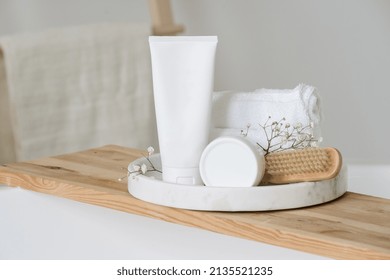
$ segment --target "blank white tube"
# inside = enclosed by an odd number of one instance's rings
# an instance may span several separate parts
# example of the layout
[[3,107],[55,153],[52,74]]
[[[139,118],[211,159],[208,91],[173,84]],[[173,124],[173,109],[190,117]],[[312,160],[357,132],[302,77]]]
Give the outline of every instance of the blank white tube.
[[199,171],[199,163],[202,152],[208,143],[210,126],[215,57],[217,42],[217,36],[186,36],[164,37],[150,36],[149,40],[151,52],[154,95],[160,151],[161,155],[163,177],[164,181],[182,184],[201,184],[202,182]]

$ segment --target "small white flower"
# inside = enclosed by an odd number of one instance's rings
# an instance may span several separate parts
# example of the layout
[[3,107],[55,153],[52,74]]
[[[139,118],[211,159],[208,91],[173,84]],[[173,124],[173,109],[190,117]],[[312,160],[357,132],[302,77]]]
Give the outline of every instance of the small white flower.
[[318,141],[320,144],[323,140],[323,137],[319,137]]
[[295,124],[294,127],[294,128],[298,129],[302,128],[302,123],[299,122]]
[[314,128],[314,122],[310,122],[310,128]]
[[154,152],[155,151],[153,147],[151,146],[150,145],[147,149],[148,155],[151,156]]
[[134,164],[133,169],[135,172],[139,172],[141,170],[141,166],[139,165],[135,165]]
[[286,123],[285,126],[285,128],[289,128],[290,127],[290,123]]
[[142,164],[141,166],[141,170],[142,174],[145,174],[147,172],[147,168],[146,164]]

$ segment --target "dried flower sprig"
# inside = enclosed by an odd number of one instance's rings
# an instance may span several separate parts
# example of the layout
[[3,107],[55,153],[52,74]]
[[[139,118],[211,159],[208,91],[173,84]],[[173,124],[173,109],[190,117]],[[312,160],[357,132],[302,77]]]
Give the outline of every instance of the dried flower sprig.
[[145,173],[154,171],[157,172],[162,173],[162,171],[158,170],[154,165],[150,159],[150,156],[153,155],[154,151],[155,151],[153,147],[151,146],[150,145],[147,149],[148,155],[144,155],[144,157],[148,162],[149,163],[148,165],[144,163],[140,165],[138,164],[136,164],[131,167],[133,169],[131,170],[127,169],[127,175],[124,176],[118,179],[118,181],[121,181],[127,178],[142,174],[147,174]]
[[[291,149],[300,149],[310,147],[317,147],[318,143],[322,142],[322,137],[316,139],[313,134],[314,123],[311,122],[309,125],[303,126],[302,123],[296,123],[292,125],[288,122],[286,122],[286,118],[282,118],[281,120],[277,121],[271,121],[271,117],[270,115],[263,125],[262,124],[258,124],[264,133],[266,138],[266,142],[264,145],[258,142],[256,143],[263,151],[265,156],[270,153],[280,151]],[[246,129],[241,130],[241,135],[246,136],[248,135],[251,124],[247,124]]]

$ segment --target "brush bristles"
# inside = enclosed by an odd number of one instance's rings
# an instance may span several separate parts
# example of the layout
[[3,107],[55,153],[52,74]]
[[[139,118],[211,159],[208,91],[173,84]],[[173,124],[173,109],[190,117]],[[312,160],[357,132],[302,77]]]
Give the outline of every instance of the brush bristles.
[[331,176],[336,176],[339,170],[341,162],[341,157],[339,152],[333,148],[308,148],[300,150],[293,150],[268,154],[266,158],[266,178],[267,182],[276,183],[286,183],[313,180],[314,181],[331,178]]

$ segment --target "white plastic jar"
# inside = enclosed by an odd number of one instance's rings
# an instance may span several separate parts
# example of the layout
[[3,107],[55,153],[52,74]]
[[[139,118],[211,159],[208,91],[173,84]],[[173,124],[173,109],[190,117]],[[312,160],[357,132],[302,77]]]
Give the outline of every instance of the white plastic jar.
[[206,186],[223,187],[246,187],[257,186],[260,182],[264,174],[265,168],[265,159],[263,154],[257,150],[255,146],[243,137],[224,136],[213,140],[205,149],[202,154],[200,162],[200,173],[203,181]]

